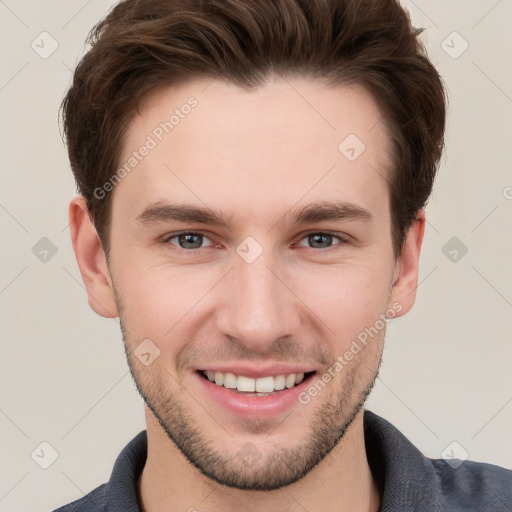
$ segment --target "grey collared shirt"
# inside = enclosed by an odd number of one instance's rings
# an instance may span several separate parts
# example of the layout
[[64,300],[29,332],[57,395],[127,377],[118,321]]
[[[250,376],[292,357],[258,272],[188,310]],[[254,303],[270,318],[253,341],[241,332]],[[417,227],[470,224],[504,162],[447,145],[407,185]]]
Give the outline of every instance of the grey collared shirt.
[[[386,420],[365,409],[364,416],[365,443],[368,461],[373,474],[384,492],[380,512],[512,512],[512,471],[495,465],[466,460],[459,465],[442,459],[431,459],[426,457],[400,432]],[[147,435],[145,429],[129,442],[117,458],[109,481],[78,500],[57,509],[52,512],[141,512],[138,496],[137,482],[147,458]]]

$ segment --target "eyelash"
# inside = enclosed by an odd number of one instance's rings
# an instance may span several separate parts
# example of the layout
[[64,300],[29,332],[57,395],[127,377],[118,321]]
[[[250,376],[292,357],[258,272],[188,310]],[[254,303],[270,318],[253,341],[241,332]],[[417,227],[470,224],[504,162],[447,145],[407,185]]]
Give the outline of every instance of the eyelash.
[[[311,247],[306,247],[317,252],[328,252],[341,248],[339,247],[349,243],[349,237],[343,233],[326,231],[312,231],[302,236],[299,241],[301,241],[312,235],[327,235],[340,239],[339,243],[332,247],[320,249]],[[165,236],[161,241],[162,245],[169,245],[173,239],[183,235],[199,235],[209,239],[210,241],[208,234],[202,231],[182,231],[180,232],[172,233]],[[203,247],[195,249],[185,249],[176,245],[175,247],[179,252],[192,253],[197,253],[209,247]]]

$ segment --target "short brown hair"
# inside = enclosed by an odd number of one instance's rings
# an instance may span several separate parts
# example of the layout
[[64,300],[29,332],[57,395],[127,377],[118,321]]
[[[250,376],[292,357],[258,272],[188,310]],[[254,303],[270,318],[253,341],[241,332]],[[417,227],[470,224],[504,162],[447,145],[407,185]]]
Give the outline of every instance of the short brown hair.
[[446,96],[441,77],[428,58],[418,36],[423,30],[411,26],[409,15],[396,0],[122,0],[90,32],[87,41],[91,47],[76,68],[71,86],[62,102],[62,116],[70,161],[79,192],[84,198],[108,259],[112,193],[99,200],[93,192],[116,172],[127,126],[146,95],[158,87],[196,78],[219,78],[247,88],[260,87],[271,73],[312,77],[330,84],[362,84],[375,98],[384,114],[384,120],[392,145],[393,172],[389,181],[394,254],[400,253],[406,232],[429,197],[443,150],[446,109]]

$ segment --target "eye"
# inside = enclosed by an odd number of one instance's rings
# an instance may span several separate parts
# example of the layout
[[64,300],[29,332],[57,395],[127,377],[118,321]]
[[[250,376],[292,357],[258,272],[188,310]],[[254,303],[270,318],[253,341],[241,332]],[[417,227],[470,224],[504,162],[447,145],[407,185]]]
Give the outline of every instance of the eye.
[[[174,233],[167,235],[163,238],[161,243],[165,245],[170,244],[174,245],[180,250],[191,252],[215,245],[205,233],[197,231],[195,232],[184,232]],[[308,244],[310,249],[322,249],[326,250],[340,246],[349,242],[348,238],[341,233],[319,232],[306,234],[297,245],[304,246],[303,240]],[[209,241],[208,245],[202,245],[205,240]],[[339,243],[333,243],[336,239]]]
[[[311,244],[310,248],[317,249],[328,249],[332,247],[332,243],[335,238],[341,242],[334,245],[341,245],[348,242],[348,240],[340,234],[336,234],[327,232],[314,232],[316,233],[310,233],[301,239],[304,240]],[[299,245],[303,245],[301,242]]]
[[[180,232],[182,233],[177,233],[167,236],[163,239],[162,243],[166,244],[171,243],[172,245],[176,245],[181,249],[185,250],[189,250],[200,249],[207,246],[202,247],[202,243],[205,239],[209,240],[205,234],[200,232]],[[175,238],[177,243],[172,242]],[[213,246],[213,243],[209,244]]]

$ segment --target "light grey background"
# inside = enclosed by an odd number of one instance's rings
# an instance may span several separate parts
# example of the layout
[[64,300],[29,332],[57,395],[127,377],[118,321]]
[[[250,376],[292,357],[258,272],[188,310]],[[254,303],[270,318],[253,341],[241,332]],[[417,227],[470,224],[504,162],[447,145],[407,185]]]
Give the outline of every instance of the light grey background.
[[[71,246],[67,217],[67,205],[76,190],[57,122],[57,112],[88,31],[114,3],[106,0],[44,1],[0,0],[0,39],[2,55],[0,74],[0,153],[1,163],[0,218],[2,238],[2,261],[0,273],[1,351],[0,363],[0,511],[47,511],[77,498],[108,479],[117,454],[134,435],[145,428],[142,404],[127,369],[118,321],[99,317],[90,309]],[[424,37],[431,57],[447,83],[450,100],[446,152],[429,208],[417,303],[406,317],[391,321],[381,375],[367,407],[390,420],[429,457],[466,457],[512,468],[512,352],[510,319],[512,310],[511,233],[512,205],[511,126],[512,102],[511,37],[512,0],[403,1],[415,24],[428,28]],[[45,236],[59,251],[42,263],[31,250]],[[469,249],[466,254],[447,244],[454,236]],[[51,448],[41,442],[49,443],[59,456],[46,470],[39,465],[51,462]],[[59,47],[49,56],[39,54],[51,51],[54,39]]]

